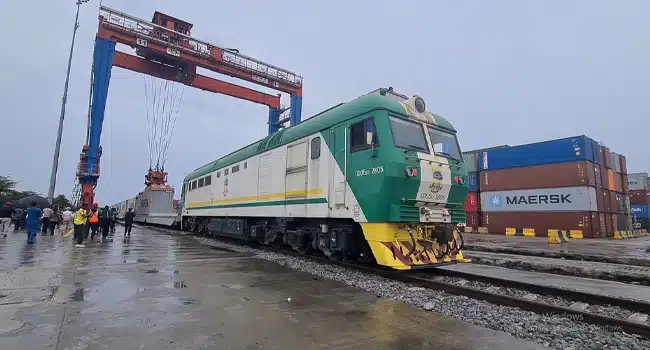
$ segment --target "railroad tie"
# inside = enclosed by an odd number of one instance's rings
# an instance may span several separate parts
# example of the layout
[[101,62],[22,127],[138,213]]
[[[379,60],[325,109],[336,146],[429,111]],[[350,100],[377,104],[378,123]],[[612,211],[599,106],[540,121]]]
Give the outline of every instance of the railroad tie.
[[[555,244],[568,243],[570,240],[570,232],[566,231],[567,230],[548,229],[548,243],[551,244]],[[582,235],[582,232],[580,232],[580,235]]]

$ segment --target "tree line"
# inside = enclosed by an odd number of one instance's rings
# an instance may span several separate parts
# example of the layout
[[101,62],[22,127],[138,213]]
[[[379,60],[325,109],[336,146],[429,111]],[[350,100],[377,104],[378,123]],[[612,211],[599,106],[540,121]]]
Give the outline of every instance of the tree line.
[[[33,195],[37,195],[41,196],[41,194],[37,192],[28,190],[24,191],[20,191],[16,190],[17,181],[15,181],[8,176],[4,176],[0,175],[0,205],[4,205],[4,203],[10,202],[15,205],[16,205],[19,200],[25,197]],[[53,199],[53,205],[58,206],[63,208],[68,207],[72,207],[71,203],[65,195],[60,194]]]

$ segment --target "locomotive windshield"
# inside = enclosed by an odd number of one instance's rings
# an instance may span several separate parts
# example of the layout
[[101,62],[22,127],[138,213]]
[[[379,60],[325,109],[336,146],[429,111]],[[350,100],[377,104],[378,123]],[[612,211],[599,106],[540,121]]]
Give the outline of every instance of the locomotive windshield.
[[428,131],[433,149],[434,149],[435,154],[441,156],[457,160],[462,160],[457,141],[456,136],[453,134],[429,127],[428,126]]
[[395,147],[426,153],[429,153],[429,148],[425,137],[424,130],[422,125],[395,117],[390,117],[390,121],[393,137]]

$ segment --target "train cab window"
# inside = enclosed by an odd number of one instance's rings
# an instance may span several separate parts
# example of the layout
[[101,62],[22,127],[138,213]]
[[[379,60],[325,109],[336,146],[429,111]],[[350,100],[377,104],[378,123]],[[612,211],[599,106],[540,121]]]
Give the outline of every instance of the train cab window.
[[228,175],[229,173],[229,169],[225,169],[224,172],[224,176]]
[[233,166],[232,168],[232,172],[234,175],[234,173],[239,171],[240,167],[239,165],[235,165],[237,166]]
[[403,119],[391,116],[389,118],[395,147],[417,152],[429,153],[429,147],[425,137],[423,125]]
[[205,178],[204,186],[210,186],[211,184],[211,175],[207,176]]
[[369,149],[373,147],[378,147],[379,143],[375,126],[373,117],[354,124],[350,126],[350,152],[354,152],[362,150]]
[[198,181],[194,180],[191,185],[191,190],[193,190],[197,188],[197,182]]
[[198,181],[198,188],[202,188],[204,185],[204,178],[200,178]]
[[311,159],[317,159],[320,157],[321,147],[321,137],[317,137],[311,140]]

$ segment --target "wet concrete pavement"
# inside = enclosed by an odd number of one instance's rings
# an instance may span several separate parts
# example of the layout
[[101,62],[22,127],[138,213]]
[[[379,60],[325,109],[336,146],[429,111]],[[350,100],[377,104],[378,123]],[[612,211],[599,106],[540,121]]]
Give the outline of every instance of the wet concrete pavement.
[[87,242],[86,248],[74,248],[71,238],[39,236],[35,245],[27,245],[25,233],[14,234],[0,241],[0,349],[285,349],[529,349],[535,349],[541,346],[501,333],[471,325],[436,313],[415,309],[403,303],[378,298],[372,294],[334,282],[317,279],[308,274],[294,271],[266,261],[253,258],[249,254],[221,250],[201,245],[188,237],[168,235],[146,229],[134,229],[133,237],[125,240],[118,234],[112,242]]
[[619,240],[607,239],[578,239],[562,244],[548,244],[548,238],[540,237],[507,236],[503,235],[465,233],[463,235],[467,250],[474,250],[498,252],[517,254],[527,254],[552,257],[566,257],[575,256],[587,260],[650,266],[650,236]]

